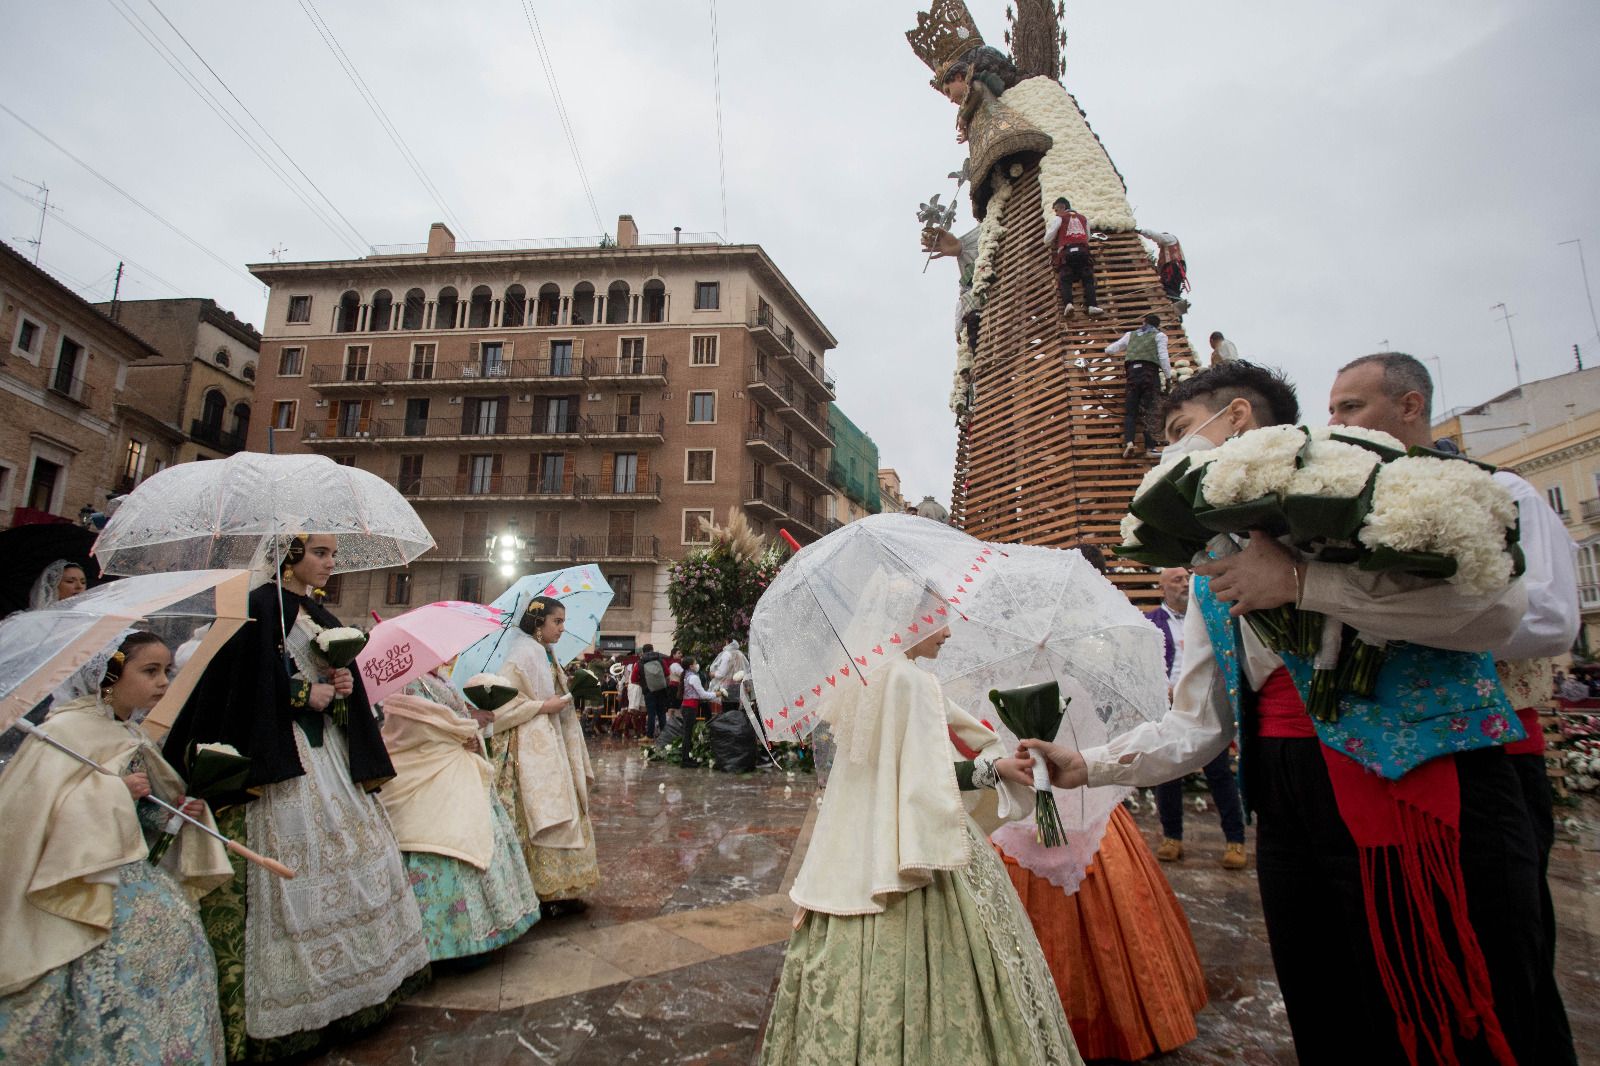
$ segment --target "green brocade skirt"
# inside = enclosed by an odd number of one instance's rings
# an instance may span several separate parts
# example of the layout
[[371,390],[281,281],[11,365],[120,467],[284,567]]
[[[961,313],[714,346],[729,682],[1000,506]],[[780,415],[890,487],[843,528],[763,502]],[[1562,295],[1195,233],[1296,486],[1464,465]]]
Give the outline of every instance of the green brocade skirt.
[[1054,984],[1031,927],[999,859],[968,820],[970,863],[957,871],[935,871],[930,886],[890,898],[883,913],[851,917],[810,912],[791,938],[759,1061],[765,1066],[980,1066],[1078,1066],[1080,1059]]

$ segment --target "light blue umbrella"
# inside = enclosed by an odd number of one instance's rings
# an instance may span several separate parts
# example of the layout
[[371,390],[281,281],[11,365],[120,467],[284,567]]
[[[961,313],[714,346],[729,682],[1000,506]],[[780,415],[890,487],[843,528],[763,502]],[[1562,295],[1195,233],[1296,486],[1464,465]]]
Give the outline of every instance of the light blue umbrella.
[[509,646],[505,631],[516,626],[534,596],[547,596],[560,600],[566,608],[565,633],[553,650],[558,662],[565,665],[590,648],[598,637],[601,619],[613,599],[613,590],[595,565],[585,564],[556,571],[521,577],[490,605],[505,612],[504,630],[475,644],[460,654],[451,676],[461,682],[480,673],[492,673],[503,663]]

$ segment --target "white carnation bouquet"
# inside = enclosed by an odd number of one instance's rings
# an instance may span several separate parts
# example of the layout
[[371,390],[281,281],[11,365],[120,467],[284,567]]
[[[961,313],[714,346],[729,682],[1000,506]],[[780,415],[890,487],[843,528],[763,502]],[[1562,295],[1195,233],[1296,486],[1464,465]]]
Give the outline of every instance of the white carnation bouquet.
[[[1148,472],[1122,522],[1120,556],[1156,566],[1190,566],[1199,557],[1236,551],[1231,536],[1258,530],[1287,540],[1308,559],[1446,580],[1485,595],[1502,588],[1523,569],[1515,503],[1506,489],[1492,480],[1492,469],[1458,456],[1405,446],[1387,434],[1350,427],[1275,426],[1258,429]],[[1382,646],[1317,614],[1287,605],[1245,616],[1258,636],[1272,650],[1313,659],[1315,668],[1307,708],[1320,719],[1335,720],[1342,692],[1370,696],[1382,661]]]
[[[367,644],[368,636],[362,630],[351,627],[327,627],[317,632],[312,642],[319,654],[332,669],[347,669]],[[348,720],[348,703],[344,696],[336,696],[329,706],[328,713],[333,722],[341,727],[346,725]]]

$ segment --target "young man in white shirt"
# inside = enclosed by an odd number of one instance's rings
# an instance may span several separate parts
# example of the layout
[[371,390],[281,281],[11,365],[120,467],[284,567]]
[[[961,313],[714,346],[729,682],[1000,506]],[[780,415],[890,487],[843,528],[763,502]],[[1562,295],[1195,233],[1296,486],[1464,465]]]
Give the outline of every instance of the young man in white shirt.
[[[1520,784],[1503,748],[1468,737],[1474,748],[1423,760],[1394,780],[1381,778],[1324,741],[1283,658],[1264,646],[1239,616],[1288,604],[1350,623],[1376,639],[1397,642],[1389,661],[1410,662],[1431,653],[1439,669],[1476,677],[1488,667],[1483,655],[1513,637],[1527,608],[1527,593],[1517,580],[1496,594],[1477,594],[1451,584],[1304,560],[1274,538],[1254,532],[1239,552],[1198,565],[1185,620],[1186,662],[1169,713],[1081,754],[1040,740],[1023,742],[1048,760],[1056,787],[1115,784],[1152,785],[1202,766],[1239,734],[1245,801],[1257,818],[1257,873],[1268,937],[1299,1060],[1308,1066],[1351,1062],[1414,1063],[1437,1047],[1452,1049],[1425,1062],[1541,1063],[1550,1007],[1540,1002],[1546,945],[1540,923],[1537,847]],[[1300,418],[1292,387],[1276,373],[1240,360],[1197,375],[1173,389],[1163,407],[1165,434],[1182,452],[1200,450],[1261,426],[1295,424]],[[1430,695],[1435,681],[1407,676],[1402,689],[1441,730],[1449,721]],[[1460,713],[1482,726],[1503,700],[1491,679],[1477,677],[1479,704]],[[1407,742],[1399,735],[1371,739],[1394,754]],[[1220,609],[1226,645],[1214,646],[1212,632]],[[1483,737],[1516,736],[1503,719]]]
[[1231,340],[1226,339],[1222,331],[1215,331],[1208,337],[1212,353],[1210,363],[1211,367],[1239,358],[1237,347]]

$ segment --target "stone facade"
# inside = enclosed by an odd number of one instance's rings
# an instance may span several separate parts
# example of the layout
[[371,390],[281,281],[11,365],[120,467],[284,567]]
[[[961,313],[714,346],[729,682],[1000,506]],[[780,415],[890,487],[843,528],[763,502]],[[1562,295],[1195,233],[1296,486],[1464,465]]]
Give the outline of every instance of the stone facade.
[[338,584],[338,609],[348,618],[391,615],[442,597],[490,600],[508,584],[486,539],[510,531],[522,541],[514,572],[552,570],[579,560],[599,563],[619,592],[603,628],[608,635],[670,645],[673,626],[665,599],[665,569],[701,539],[700,518],[725,522],[730,509],[742,507],[757,529],[807,542],[823,534],[830,438],[826,413],[834,392],[822,360],[834,337],[758,245],[651,243],[623,216],[615,245],[553,248],[459,248],[447,228],[435,224],[426,246],[355,261],[259,264],[251,269],[270,289],[249,448],[316,452],[376,472],[411,498],[439,545],[404,573],[351,574]]
[[109,318],[12,248],[0,243],[0,520],[7,525],[56,517],[75,520],[82,507],[102,507],[128,460],[118,405],[130,366],[157,357],[157,350]]

